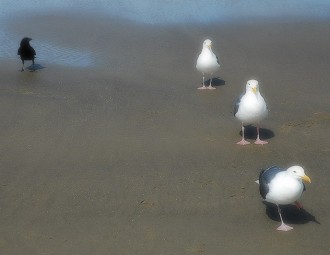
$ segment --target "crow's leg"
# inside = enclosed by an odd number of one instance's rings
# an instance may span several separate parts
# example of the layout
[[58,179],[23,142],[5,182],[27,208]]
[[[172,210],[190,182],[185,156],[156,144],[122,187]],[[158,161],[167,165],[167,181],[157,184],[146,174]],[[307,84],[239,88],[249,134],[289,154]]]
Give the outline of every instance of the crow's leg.
[[25,71],[24,70],[24,60],[22,58],[22,65],[21,72]]

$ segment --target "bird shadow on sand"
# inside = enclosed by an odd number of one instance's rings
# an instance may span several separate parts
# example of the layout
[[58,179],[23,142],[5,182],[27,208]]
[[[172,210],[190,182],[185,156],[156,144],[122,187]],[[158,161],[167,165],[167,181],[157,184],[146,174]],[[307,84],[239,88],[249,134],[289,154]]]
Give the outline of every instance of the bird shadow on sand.
[[46,67],[43,66],[39,64],[33,64],[29,66],[24,69],[27,70],[31,72],[32,72],[46,68]]
[[[224,86],[226,84],[225,80],[223,80],[217,77],[213,78],[212,79],[212,86],[216,87],[220,86]],[[208,85],[210,83],[210,79],[209,79],[205,81],[205,85]]]
[[[255,126],[249,125],[247,126],[245,126],[245,130],[244,134],[246,139],[250,139],[252,140],[257,138],[257,130]],[[275,135],[273,131],[265,128],[261,128],[259,129],[260,135],[260,139],[263,140],[267,140],[273,138]],[[242,131],[240,131],[240,135],[242,136]]]
[[[283,219],[284,222],[288,224],[305,224],[312,221],[318,224],[322,224],[318,221],[317,221],[315,217],[303,208],[299,209],[295,206],[295,205],[292,204],[288,205],[282,205],[280,206]],[[271,203],[270,203],[263,201],[263,203],[266,207],[266,213],[269,218],[275,221],[276,221],[280,222],[280,218],[278,212],[277,206]]]

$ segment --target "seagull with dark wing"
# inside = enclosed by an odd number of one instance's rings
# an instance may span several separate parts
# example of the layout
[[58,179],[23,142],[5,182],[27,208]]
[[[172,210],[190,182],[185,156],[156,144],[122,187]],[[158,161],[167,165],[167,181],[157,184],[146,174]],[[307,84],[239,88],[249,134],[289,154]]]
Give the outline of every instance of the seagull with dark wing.
[[293,203],[295,203],[298,208],[302,208],[301,204],[297,200],[301,197],[303,192],[306,188],[302,181],[306,182],[311,183],[311,179],[306,175],[303,168],[299,166],[293,166],[286,169],[281,168],[274,166],[260,172],[259,179],[259,190],[262,197],[266,201],[274,204],[277,206],[279,215],[282,224],[276,229],[282,231],[288,231],[294,228],[285,224],[282,217],[281,212],[280,205],[287,205]]
[[22,67],[21,71],[24,71],[24,61],[27,60],[31,60],[33,65],[34,65],[34,61],[36,53],[33,47],[32,47],[29,42],[33,39],[26,37],[24,37],[21,41],[19,49],[17,54],[21,56],[20,57],[22,61]]

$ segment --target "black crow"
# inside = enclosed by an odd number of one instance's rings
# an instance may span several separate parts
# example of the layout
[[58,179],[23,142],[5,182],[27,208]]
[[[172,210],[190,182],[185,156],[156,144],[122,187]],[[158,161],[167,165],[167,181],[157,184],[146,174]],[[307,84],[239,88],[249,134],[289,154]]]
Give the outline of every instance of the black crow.
[[36,53],[34,49],[30,46],[29,42],[33,39],[26,37],[24,37],[21,41],[19,49],[17,54],[21,56],[20,57],[22,61],[22,67],[21,71],[24,71],[24,61],[27,60],[32,60],[33,65],[34,65],[34,61]]

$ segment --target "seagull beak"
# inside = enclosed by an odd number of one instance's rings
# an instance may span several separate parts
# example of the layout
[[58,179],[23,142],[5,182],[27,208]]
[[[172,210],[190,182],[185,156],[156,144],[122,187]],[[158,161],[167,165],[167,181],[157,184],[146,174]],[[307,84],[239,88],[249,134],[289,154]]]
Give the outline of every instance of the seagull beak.
[[311,179],[306,175],[305,174],[302,178],[302,180],[306,182],[311,183]]
[[257,88],[255,87],[252,88],[252,89],[255,94],[257,92]]

